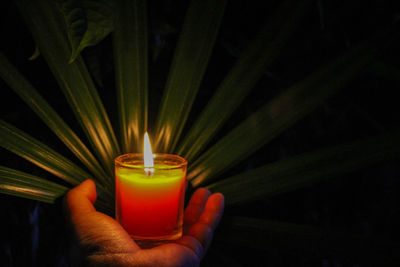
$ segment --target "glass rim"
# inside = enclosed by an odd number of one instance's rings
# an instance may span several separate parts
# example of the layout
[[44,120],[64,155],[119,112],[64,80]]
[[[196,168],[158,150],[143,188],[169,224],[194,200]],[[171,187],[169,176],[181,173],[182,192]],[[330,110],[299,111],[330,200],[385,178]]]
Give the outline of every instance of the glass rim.
[[134,164],[124,162],[123,159],[136,157],[139,158],[143,159],[143,153],[127,153],[117,156],[114,160],[115,166],[133,169],[141,169],[150,168],[160,170],[164,170],[179,169],[187,166],[187,160],[184,158],[180,156],[174,154],[162,153],[154,153],[155,156],[154,159],[156,163],[156,160],[162,158],[168,159],[173,159],[176,161],[176,165],[172,165],[171,167],[166,168],[148,167],[140,166],[132,165]]

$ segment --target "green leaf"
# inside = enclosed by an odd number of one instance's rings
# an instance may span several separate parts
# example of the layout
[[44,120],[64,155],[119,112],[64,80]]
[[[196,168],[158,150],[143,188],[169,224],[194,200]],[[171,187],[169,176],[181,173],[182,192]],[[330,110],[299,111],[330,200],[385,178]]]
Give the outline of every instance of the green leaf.
[[74,61],[79,54],[85,47],[97,44],[99,42],[103,39],[112,31],[113,25],[113,20],[112,16],[113,4],[111,0],[86,0],[82,1],[74,0],[58,0],[57,2],[60,10],[64,17],[68,39],[72,50],[71,57],[69,61],[70,63]]
[[19,171],[2,166],[0,166],[0,192],[7,194],[31,199],[45,202],[52,203],[59,197],[63,195],[67,192],[68,188],[35,176]]
[[146,1],[142,0],[131,1],[127,0],[120,0],[115,16],[115,30],[113,36],[114,56],[115,62],[117,94],[121,131],[121,137],[124,153],[142,151],[142,139],[147,127],[148,64],[147,39],[147,18]]
[[[90,175],[72,162],[52,149],[25,133],[2,120],[0,120],[0,146],[22,157],[56,176],[73,185],[76,185],[87,179],[91,179],[95,181]],[[113,199],[113,193],[110,188],[106,188],[97,182],[96,184],[99,189],[99,202],[101,207],[110,206]]]
[[0,51],[0,76],[44,122],[59,138],[75,155],[99,180],[104,186],[109,185],[111,181],[102,168],[95,157],[71,129],[56,112],[25,78],[7,59]]
[[20,156],[73,185],[75,185],[91,177],[91,176],[69,160],[42,143],[18,129],[0,119],[0,146]]
[[192,105],[195,98],[209,60],[226,4],[226,0],[219,1],[209,0],[202,1],[192,0],[187,12],[186,16],[171,66],[156,125],[156,132],[157,138],[155,142],[155,151],[160,152],[168,152],[173,151],[175,147],[189,114]]
[[82,127],[96,155],[100,160],[108,175],[113,178],[113,160],[119,154],[119,147],[117,142],[110,122],[100,98],[89,73],[81,57],[79,55],[73,63],[67,64],[72,51],[68,45],[68,41],[64,33],[64,23],[59,10],[52,1],[46,0],[17,0],[17,4],[25,19],[42,54],[68,101],[78,121]]
[[[57,198],[61,197],[69,190],[68,188],[35,176],[16,170],[1,166],[0,167],[0,193],[3,193],[15,196],[51,203],[55,202]],[[98,197],[95,204],[96,209],[107,214],[112,215],[113,213],[113,201],[110,201],[110,196],[101,194],[98,190]]]
[[189,162],[199,154],[247,95],[265,71],[274,61],[279,55],[292,33],[297,27],[300,20],[308,9],[310,1],[296,1],[288,0],[283,2],[259,33],[256,38],[241,55],[239,59],[222,82],[200,116],[194,124],[178,149],[178,154],[184,155]]
[[332,257],[336,259],[351,260],[357,263],[366,263],[367,265],[378,266],[399,263],[398,241],[390,241],[377,237],[367,237],[355,234],[344,232],[329,230],[312,226],[245,217],[227,217],[221,222],[218,233],[215,237],[216,242],[223,244],[255,249],[258,251],[279,251],[295,255],[307,256],[314,259],[324,259]]
[[78,49],[80,45],[82,39],[87,29],[87,25],[86,16],[85,12],[82,6],[82,1],[76,0],[58,0],[57,3],[60,10],[64,17],[68,39],[72,49],[72,53],[71,57],[70,62],[72,62],[80,52]]
[[[194,186],[198,186],[219,175],[222,171],[246,158],[288,128],[312,111],[335,93],[346,85],[371,59],[374,53],[373,49],[364,44],[353,49],[329,64],[321,68],[302,81],[283,92],[250,116],[233,130],[199,157],[191,166],[188,177]],[[224,155],[221,157],[222,150]]]
[[85,0],[81,2],[86,14],[87,24],[87,29],[78,47],[71,57],[71,61],[75,60],[78,54],[86,47],[98,44],[102,40],[106,37],[112,32],[113,28],[113,0]]
[[390,159],[397,158],[400,156],[400,132],[393,133],[345,144],[335,146],[307,153],[284,160],[265,165],[256,169],[233,176],[215,183],[208,186],[209,190],[221,192],[225,195],[228,206],[229,205],[251,201],[288,192],[348,173],[363,167],[366,165]]

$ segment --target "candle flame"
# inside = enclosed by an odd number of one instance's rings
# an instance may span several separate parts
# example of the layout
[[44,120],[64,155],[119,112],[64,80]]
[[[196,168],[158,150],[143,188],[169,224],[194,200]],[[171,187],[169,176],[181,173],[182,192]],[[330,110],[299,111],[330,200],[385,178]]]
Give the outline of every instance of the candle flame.
[[144,136],[144,163],[145,171],[147,175],[151,175],[154,171],[153,166],[154,168],[154,163],[153,156],[150,143],[149,137],[147,131]]

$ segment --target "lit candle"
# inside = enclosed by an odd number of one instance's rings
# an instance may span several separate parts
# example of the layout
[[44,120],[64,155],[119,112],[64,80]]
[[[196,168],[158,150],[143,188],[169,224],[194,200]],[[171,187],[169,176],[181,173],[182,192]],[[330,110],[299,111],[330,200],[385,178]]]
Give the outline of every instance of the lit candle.
[[115,159],[116,203],[116,218],[119,222],[137,243],[142,246],[152,246],[163,242],[180,238],[182,234],[183,214],[184,197],[186,182],[186,175],[187,161],[176,155],[158,153],[152,155],[149,139],[146,132],[145,137],[143,154],[135,153],[124,154]]

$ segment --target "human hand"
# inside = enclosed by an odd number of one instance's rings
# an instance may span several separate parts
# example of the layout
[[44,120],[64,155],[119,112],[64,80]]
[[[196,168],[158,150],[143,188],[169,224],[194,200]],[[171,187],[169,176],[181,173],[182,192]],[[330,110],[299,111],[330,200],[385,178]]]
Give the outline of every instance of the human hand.
[[64,207],[65,213],[83,256],[84,263],[89,266],[199,266],[200,262],[207,250],[211,242],[214,231],[222,216],[224,207],[224,196],[220,193],[211,194],[207,189],[200,188],[193,194],[184,214],[184,223],[183,236],[178,240],[149,249],[141,249],[117,221],[106,215],[96,211],[93,205],[97,197],[95,185],[92,180],[86,180],[68,192],[64,199]]

